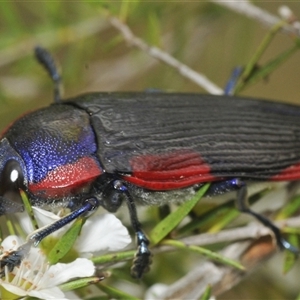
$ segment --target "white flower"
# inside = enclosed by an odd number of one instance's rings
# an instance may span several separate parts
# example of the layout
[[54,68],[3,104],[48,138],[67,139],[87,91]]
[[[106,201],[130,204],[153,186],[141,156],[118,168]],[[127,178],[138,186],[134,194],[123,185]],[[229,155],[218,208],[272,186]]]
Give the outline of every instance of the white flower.
[[82,232],[78,238],[74,246],[77,251],[81,253],[84,252],[105,252],[122,250],[131,243],[131,238],[126,227],[122,225],[121,221],[112,214],[104,214],[98,215],[96,214],[92,215],[86,222],[83,227]]
[[[57,286],[72,279],[78,277],[88,277],[94,275],[95,268],[93,264],[90,260],[82,258],[77,259],[71,263],[66,264],[60,263],[51,266],[49,265],[45,256],[38,248],[31,248],[30,252],[22,261],[19,267],[15,267],[12,272],[8,272],[7,268],[5,268],[5,276],[0,279],[1,293],[1,299],[7,299],[7,291],[15,295],[22,296],[20,297],[29,296],[36,297],[42,299],[67,299],[59,287]],[[2,248],[3,252],[14,250],[16,250],[21,243],[20,239],[15,236],[8,236],[2,243]]]
[[[131,238],[126,227],[122,225],[121,221],[112,214],[108,213],[102,214],[96,212],[88,218],[83,227],[80,234],[74,246],[75,250],[79,253],[99,253],[122,250],[131,243]],[[53,222],[61,218],[51,212],[41,209],[37,207],[33,207],[34,214],[40,228]],[[22,227],[27,233],[31,233],[33,230],[32,226],[27,215],[23,214],[19,220]],[[58,239],[68,230],[69,226],[68,225],[51,234]]]
[[[94,271],[94,266],[92,262],[86,258],[78,258],[71,263],[66,264],[58,263],[54,265],[49,265],[47,258],[40,249],[31,247],[29,254],[24,258],[19,266],[14,268],[12,272],[8,272],[7,266],[5,269],[5,276],[0,281],[0,285],[1,299],[13,299],[9,293],[23,297],[30,296],[45,299],[67,299],[64,294],[58,286],[76,277],[88,277],[93,275]],[[115,216],[111,214],[93,214],[85,223],[77,240],[74,246],[74,250],[82,257],[89,257],[96,252],[118,251],[126,247],[132,241],[127,230]],[[33,208],[34,213],[40,228],[53,222],[60,219],[56,214],[34,207]],[[2,244],[2,248],[3,252],[15,250],[22,244],[18,237],[14,236],[10,236],[5,239]],[[32,233],[34,230],[27,214],[24,213],[19,215],[19,220],[21,228],[28,234]],[[67,231],[70,226],[64,226],[63,228],[53,233],[52,237],[59,239]]]

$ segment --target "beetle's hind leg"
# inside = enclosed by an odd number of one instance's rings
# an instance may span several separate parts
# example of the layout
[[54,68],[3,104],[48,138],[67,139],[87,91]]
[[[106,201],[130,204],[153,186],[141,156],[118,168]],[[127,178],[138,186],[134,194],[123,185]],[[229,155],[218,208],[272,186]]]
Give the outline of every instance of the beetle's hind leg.
[[299,249],[298,249],[292,245],[285,239],[283,237],[279,228],[272,223],[269,219],[258,213],[257,213],[250,209],[248,202],[247,187],[246,183],[238,179],[235,181],[238,185],[236,204],[239,211],[252,215],[254,217],[260,222],[271,230],[274,234],[277,243],[280,248],[288,250],[296,254],[299,254]]

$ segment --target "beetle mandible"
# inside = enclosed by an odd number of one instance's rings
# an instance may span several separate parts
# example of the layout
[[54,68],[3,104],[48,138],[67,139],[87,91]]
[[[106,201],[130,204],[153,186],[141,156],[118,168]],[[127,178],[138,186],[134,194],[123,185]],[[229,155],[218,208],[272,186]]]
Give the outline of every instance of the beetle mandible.
[[60,94],[60,79],[51,55],[43,48],[37,46],[35,53],[38,60],[43,64],[55,83],[55,104],[23,116],[6,130],[0,142],[0,214],[15,213],[24,210],[19,191],[25,191],[33,205],[58,204],[69,208],[73,211],[61,220],[31,234],[26,244],[0,261],[1,271],[6,265],[10,271],[19,264],[31,245],[36,245],[45,237],[78,217],[101,206],[110,212],[116,212],[123,202],[127,204],[138,247],[132,270],[133,277],[140,278],[148,270],[151,259],[148,240],[142,229],[137,216],[136,203],[148,204],[160,204],[187,199],[206,182],[212,182],[208,195],[236,190],[239,209],[255,217],[273,231],[279,246],[297,252],[281,235],[279,229],[269,220],[253,211],[247,205],[247,181],[283,181],[300,180],[300,110],[298,106],[238,97],[172,93],[90,93],[62,101]]

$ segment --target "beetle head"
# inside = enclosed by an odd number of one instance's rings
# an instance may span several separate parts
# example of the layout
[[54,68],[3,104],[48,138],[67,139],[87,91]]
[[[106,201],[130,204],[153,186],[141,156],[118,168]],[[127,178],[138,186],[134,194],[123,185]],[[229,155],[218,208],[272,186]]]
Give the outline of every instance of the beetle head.
[[6,138],[3,138],[0,142],[0,215],[5,214],[14,213],[23,211],[23,207],[22,200],[20,194],[20,189],[24,188],[26,179],[25,168],[24,162],[19,155],[10,144]]

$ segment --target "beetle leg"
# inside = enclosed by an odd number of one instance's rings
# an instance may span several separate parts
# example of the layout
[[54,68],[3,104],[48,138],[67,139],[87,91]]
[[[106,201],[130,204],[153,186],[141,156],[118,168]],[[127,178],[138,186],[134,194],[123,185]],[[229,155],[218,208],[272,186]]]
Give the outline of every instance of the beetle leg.
[[6,252],[0,257],[0,277],[4,277],[4,271],[6,265],[10,273],[13,269],[13,268],[20,265],[23,258],[27,255],[29,251],[31,246],[36,246],[47,236],[63,227],[67,224],[81,216],[87,213],[92,211],[99,206],[99,202],[96,198],[92,197],[93,198],[86,199],[82,205],[82,206],[72,212],[68,215],[54,222],[49,225],[39,229],[30,234],[27,238],[25,243],[20,246],[17,250]]
[[151,258],[151,253],[148,247],[149,241],[144,233],[141,228],[141,225],[138,220],[136,208],[134,200],[129,192],[127,186],[123,182],[119,180],[114,180],[113,185],[114,189],[122,193],[126,201],[128,208],[130,216],[131,223],[136,235],[138,249],[131,269],[131,275],[135,278],[141,278],[145,272],[149,271],[149,267],[152,261]]
[[276,226],[268,219],[262,215],[253,211],[249,208],[247,192],[247,188],[246,184],[242,181],[241,180],[237,180],[237,182],[239,186],[239,188],[237,192],[237,200],[236,202],[238,210],[245,213],[252,215],[254,217],[265,226],[269,228],[274,234],[278,245],[281,249],[285,249],[290,251],[296,254],[299,254],[299,250],[282,237],[280,230],[277,226]]

